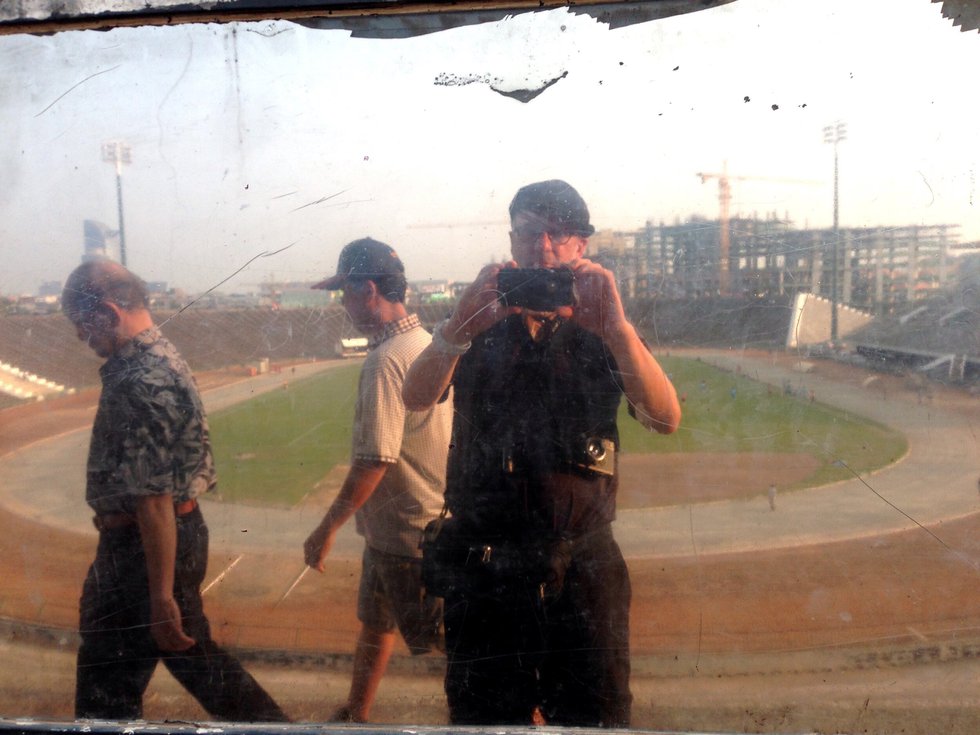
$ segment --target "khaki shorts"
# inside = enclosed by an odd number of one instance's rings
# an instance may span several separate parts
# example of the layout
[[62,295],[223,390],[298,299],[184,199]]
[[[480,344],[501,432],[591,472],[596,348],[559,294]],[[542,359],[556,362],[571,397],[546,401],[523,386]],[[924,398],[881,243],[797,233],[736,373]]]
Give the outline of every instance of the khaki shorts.
[[397,627],[413,655],[421,655],[434,650],[445,651],[442,621],[442,599],[425,594],[421,581],[421,560],[385,553],[366,546],[363,555],[357,614],[361,623],[375,630],[390,632]]

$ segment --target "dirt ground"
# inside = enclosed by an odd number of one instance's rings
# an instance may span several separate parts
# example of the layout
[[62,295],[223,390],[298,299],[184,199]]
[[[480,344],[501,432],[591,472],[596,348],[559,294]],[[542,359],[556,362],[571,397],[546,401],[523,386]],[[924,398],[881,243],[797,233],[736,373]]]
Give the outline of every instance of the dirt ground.
[[742,499],[765,495],[769,484],[773,483],[779,487],[788,487],[804,480],[819,468],[820,462],[812,454],[798,453],[754,453],[700,453],[695,456],[689,454],[621,455],[619,464],[620,476],[617,504],[618,509],[648,508],[682,504],[690,504],[721,500]]
[[[932,529],[936,536],[917,531],[769,552],[630,561],[634,593],[631,621],[636,727],[764,732],[975,732],[980,730],[980,693],[973,694],[980,669],[980,595],[976,594],[980,553],[980,516],[976,515]],[[204,597],[217,639],[241,652],[297,719],[320,721],[345,693],[350,652],[357,627],[353,607],[360,564],[333,560],[317,586],[302,586],[282,604],[272,605],[284,586],[281,560],[269,557],[256,566],[262,571],[246,581],[227,580]],[[71,657],[81,581],[95,548],[93,538],[61,532],[0,510],[0,563],[4,581],[0,595],[0,616],[6,627],[3,670],[18,671],[10,662],[30,656],[32,664],[22,675],[0,677],[0,713],[68,717],[71,691]],[[438,659],[409,659],[401,649],[374,713],[379,722],[445,723]],[[91,421],[94,392],[55,401],[0,412],[0,453]],[[725,482],[701,483],[745,494],[758,492],[758,467],[773,465],[774,457],[758,456],[746,459],[706,457],[693,465]],[[148,701],[147,717],[202,717],[199,708],[164,675],[156,676]],[[899,377],[875,376],[844,365],[820,363],[821,375],[859,384],[870,378],[897,399],[924,400]],[[961,394],[935,389],[926,400],[941,401],[955,410],[977,410]],[[672,501],[647,495],[623,497],[628,506]],[[211,569],[224,569],[232,560],[219,549],[212,556]],[[207,386],[239,377],[219,373],[198,377]]]

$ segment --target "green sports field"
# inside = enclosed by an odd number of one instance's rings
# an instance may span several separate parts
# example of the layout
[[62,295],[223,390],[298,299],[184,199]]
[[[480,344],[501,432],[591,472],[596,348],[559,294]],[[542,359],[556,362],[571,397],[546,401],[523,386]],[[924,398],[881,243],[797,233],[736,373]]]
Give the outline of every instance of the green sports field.
[[669,436],[652,435],[634,421],[626,419],[625,403],[621,408],[620,428],[623,451],[635,453],[668,452],[687,453],[710,452],[806,453],[818,459],[819,468],[804,481],[784,489],[797,489],[845,479],[893,463],[907,452],[907,443],[903,435],[885,426],[820,403],[819,396],[812,396],[793,385],[774,387],[691,359],[663,358],[661,362],[682,398],[683,419],[680,430]]
[[350,454],[350,439],[360,362],[341,366],[302,380],[290,381],[285,387],[209,416],[221,496],[227,500],[292,506],[303,498],[335,465],[348,462]]
[[[626,416],[625,403],[621,409],[621,436],[624,453],[674,452],[679,453],[724,452],[809,453],[820,461],[818,470],[796,487],[822,484],[878,468],[898,459],[907,451],[904,437],[888,428],[832,408],[795,391],[792,386],[774,388],[690,359],[666,358],[661,361],[683,399],[684,416],[681,429],[671,436],[652,435]],[[316,375],[210,416],[219,480],[219,492],[228,500],[290,506],[300,501],[335,465],[348,462],[359,362]]]

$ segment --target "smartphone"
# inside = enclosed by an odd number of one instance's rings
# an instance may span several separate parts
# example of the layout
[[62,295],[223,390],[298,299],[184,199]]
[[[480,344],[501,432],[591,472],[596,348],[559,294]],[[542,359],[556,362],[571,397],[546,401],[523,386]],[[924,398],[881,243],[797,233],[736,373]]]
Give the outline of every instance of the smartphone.
[[570,306],[574,304],[574,293],[573,272],[566,268],[551,269],[541,268],[532,269],[504,269],[499,272],[497,278],[500,302],[507,307],[520,307],[535,311],[552,312],[563,306]]

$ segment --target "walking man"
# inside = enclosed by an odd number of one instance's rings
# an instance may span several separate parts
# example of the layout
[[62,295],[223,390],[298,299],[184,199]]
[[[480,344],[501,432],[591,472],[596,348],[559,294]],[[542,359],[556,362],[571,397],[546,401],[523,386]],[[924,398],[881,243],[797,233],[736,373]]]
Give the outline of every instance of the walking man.
[[423,412],[407,412],[402,397],[402,384],[410,365],[432,340],[415,315],[408,315],[404,305],[406,286],[403,264],[390,246],[366,237],[348,244],[341,253],[337,273],[313,287],[343,291],[343,304],[356,329],[371,337],[371,350],[361,370],[354,424],[351,468],[336,499],[304,544],[305,563],[321,572],[338,531],[353,514],[365,544],[357,609],[362,626],[355,650],[353,677],[347,702],[332,716],[333,721],[366,722],[395,643],[396,626],[414,656],[442,648],[442,601],[422,590],[419,545],[424,527],[442,511],[452,406],[445,396]]
[[239,663],[211,639],[209,622],[204,614],[200,587],[206,571],[209,535],[197,499],[216,485],[207,419],[196,385],[187,364],[154,325],[149,311],[146,287],[138,277],[113,261],[92,261],[79,266],[69,277],[62,296],[62,310],[75,327],[79,338],[106,361],[101,368],[102,390],[92,432],[87,469],[86,500],[94,512],[99,538],[96,556],[85,580],[80,605],[81,643],[77,657],[75,713],[78,718],[135,720],[142,718],[142,696],[160,659],[174,676],[217,720],[283,722],[288,720],[274,701]]

